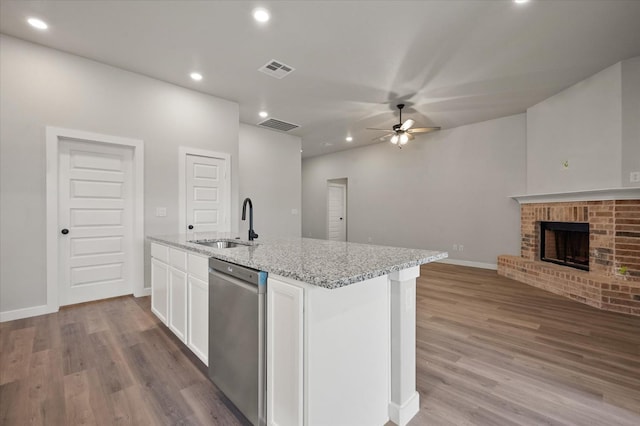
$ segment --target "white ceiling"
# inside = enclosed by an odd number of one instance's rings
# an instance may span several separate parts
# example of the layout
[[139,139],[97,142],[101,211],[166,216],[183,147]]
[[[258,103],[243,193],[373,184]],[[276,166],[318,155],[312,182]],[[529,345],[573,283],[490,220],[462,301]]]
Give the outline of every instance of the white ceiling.
[[[0,32],[240,103],[240,121],[252,124],[259,122],[258,111],[267,109],[272,117],[300,125],[299,129],[288,132],[302,137],[305,157],[367,145],[378,134],[365,127],[390,127],[398,121],[395,106],[400,100],[408,105],[402,117],[416,119],[416,126],[436,125],[447,128],[523,112],[526,108],[621,60],[640,55],[640,0],[534,0],[521,6],[509,0],[430,1],[76,1],[42,1],[0,0]],[[279,81],[256,70],[272,58],[297,68],[292,74]],[[250,12],[259,5],[270,10],[272,18],[267,24],[256,24]],[[48,22],[50,29],[42,33],[26,25],[27,16],[36,16]],[[193,69],[201,72],[205,79],[196,84],[188,76]],[[413,143],[425,143],[430,136],[424,135]],[[345,142],[346,135],[353,135],[354,142]]]

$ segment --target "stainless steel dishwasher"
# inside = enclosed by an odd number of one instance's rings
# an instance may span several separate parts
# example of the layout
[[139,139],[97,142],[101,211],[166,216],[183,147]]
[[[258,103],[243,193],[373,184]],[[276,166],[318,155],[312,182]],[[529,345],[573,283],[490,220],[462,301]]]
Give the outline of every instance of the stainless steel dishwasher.
[[265,321],[266,273],[216,259],[210,257],[209,264],[209,376],[212,381],[255,426],[266,425],[266,356]]

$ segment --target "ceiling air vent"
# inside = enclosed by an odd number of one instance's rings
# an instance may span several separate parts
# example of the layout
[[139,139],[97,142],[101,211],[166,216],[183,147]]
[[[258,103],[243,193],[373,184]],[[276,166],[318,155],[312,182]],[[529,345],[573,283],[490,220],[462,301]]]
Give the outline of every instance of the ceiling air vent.
[[300,127],[294,124],[271,118],[268,119],[263,121],[257,124],[261,126],[285,132]]
[[283,63],[275,60],[272,60],[257,70],[259,71],[276,78],[281,79],[289,74],[296,69]]

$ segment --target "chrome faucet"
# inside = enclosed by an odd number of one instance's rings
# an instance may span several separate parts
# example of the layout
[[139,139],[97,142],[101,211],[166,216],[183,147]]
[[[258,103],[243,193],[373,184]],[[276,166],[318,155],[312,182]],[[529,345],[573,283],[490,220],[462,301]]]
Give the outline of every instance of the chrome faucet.
[[246,209],[247,203],[249,206],[249,220],[248,241],[252,241],[257,238],[258,238],[258,234],[254,231],[253,226],[253,209],[252,202],[250,198],[245,198],[242,208],[242,220],[244,221],[246,218]]

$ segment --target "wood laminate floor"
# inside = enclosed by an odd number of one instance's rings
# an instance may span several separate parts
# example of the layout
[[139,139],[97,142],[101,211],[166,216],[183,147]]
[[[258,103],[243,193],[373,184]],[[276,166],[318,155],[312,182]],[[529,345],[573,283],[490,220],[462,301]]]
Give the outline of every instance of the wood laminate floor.
[[[421,396],[421,410],[410,425],[640,425],[640,318],[600,311],[526,285],[498,276],[497,272],[442,264],[424,265],[418,282],[417,349],[417,386]],[[247,423],[207,378],[205,368],[150,312],[149,298],[126,297],[63,308],[59,313],[0,324],[0,425],[21,425],[239,425]]]

